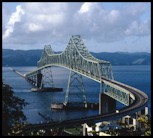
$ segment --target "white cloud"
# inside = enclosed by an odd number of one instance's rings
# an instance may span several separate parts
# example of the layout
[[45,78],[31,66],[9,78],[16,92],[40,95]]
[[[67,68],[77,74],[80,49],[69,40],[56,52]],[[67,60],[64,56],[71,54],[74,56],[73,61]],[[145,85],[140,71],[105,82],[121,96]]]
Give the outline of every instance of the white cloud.
[[30,23],[29,26],[28,30],[29,29],[31,31],[39,31],[43,29],[43,27],[39,25],[32,23]]
[[83,3],[79,11],[77,11],[81,14],[84,13],[91,12],[91,10],[99,7],[97,3],[96,3],[87,2]]
[[6,29],[5,27],[10,18],[10,12],[8,8],[7,7],[3,7],[2,10],[2,24],[3,34]]
[[117,22],[120,15],[120,12],[117,10],[111,10],[108,16],[108,20],[110,20],[110,22],[114,23],[116,20]]
[[12,14],[8,22],[5,27],[6,27],[6,31],[4,32],[3,39],[8,38],[6,37],[10,37],[8,36],[13,32],[15,23],[18,22],[20,22],[21,18],[21,17],[24,13],[24,11],[20,5],[19,4],[16,8],[16,12],[12,13]]
[[149,22],[145,21],[143,22],[133,21],[125,31],[126,36],[127,35],[131,35],[134,34],[140,36],[142,35],[143,36],[147,35],[150,31],[149,32],[150,28]]
[[[65,48],[71,35],[80,34],[84,39],[89,40],[93,40],[97,45],[101,43],[110,43],[123,40],[125,38],[131,36],[145,36],[149,35],[150,31],[150,20],[140,20],[141,16],[145,13],[147,8],[145,3],[135,3],[128,5],[118,8],[114,8],[108,9],[104,7],[103,3],[97,2],[92,3],[88,2],[83,3],[25,3],[21,6],[17,6],[16,12],[12,13],[12,14],[8,22],[4,25],[6,28],[3,38],[7,38],[4,40],[4,44],[8,44],[10,43],[16,45],[25,44],[27,47],[32,48],[42,44],[48,43],[61,45],[61,49],[63,46]],[[33,45],[33,47],[30,46]]]

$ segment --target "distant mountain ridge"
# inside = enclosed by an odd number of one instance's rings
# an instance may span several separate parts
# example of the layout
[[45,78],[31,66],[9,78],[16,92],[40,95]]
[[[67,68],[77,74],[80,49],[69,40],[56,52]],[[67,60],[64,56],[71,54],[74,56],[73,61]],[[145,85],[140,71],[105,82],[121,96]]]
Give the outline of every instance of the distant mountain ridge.
[[99,59],[103,59],[111,62],[112,65],[150,65],[151,61],[151,54],[146,52],[140,52],[130,53],[126,52],[122,52],[106,53],[108,52],[95,53],[91,52],[91,54],[95,56],[95,57]]
[[[99,59],[110,61],[112,65],[150,65],[151,61],[151,54],[146,52],[138,52],[134,53],[120,52],[111,53],[105,52],[96,53],[94,52],[90,52],[93,56]],[[37,62],[40,58],[43,50],[42,49],[34,50],[16,50],[6,49],[2,49],[2,65],[5,66],[36,66],[37,64]],[[61,53],[59,52],[54,52],[57,53]]]

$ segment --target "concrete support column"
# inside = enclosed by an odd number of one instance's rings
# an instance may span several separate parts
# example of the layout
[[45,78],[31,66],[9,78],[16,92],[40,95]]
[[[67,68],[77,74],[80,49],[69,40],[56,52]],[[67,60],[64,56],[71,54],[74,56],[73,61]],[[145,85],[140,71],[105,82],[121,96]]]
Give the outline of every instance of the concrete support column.
[[38,88],[41,86],[42,79],[42,75],[43,74],[39,73],[37,75],[37,84],[36,84]]
[[103,93],[100,93],[99,96],[99,114],[106,114],[112,112],[116,112],[116,100],[115,100],[112,98],[108,96]]

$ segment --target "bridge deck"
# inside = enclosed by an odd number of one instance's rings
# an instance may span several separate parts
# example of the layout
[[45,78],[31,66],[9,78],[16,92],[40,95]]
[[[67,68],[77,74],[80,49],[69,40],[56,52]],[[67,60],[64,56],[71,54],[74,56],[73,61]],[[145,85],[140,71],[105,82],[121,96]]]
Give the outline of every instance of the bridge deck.
[[148,96],[146,94],[139,90],[127,85],[125,85],[119,82],[115,81],[110,81],[110,82],[115,84],[131,92],[135,96],[136,100],[132,104],[128,106],[123,109],[119,110],[119,112],[117,113],[111,113],[103,115],[98,115],[87,117],[76,119],[66,120],[61,122],[55,123],[38,124],[36,125],[30,126],[30,125],[26,128],[35,128],[52,127],[62,127],[74,125],[79,125],[83,123],[87,123],[89,122],[96,123],[101,121],[114,120],[125,116],[128,115],[132,114],[144,108],[146,105],[148,101]]
[[[62,126],[75,124],[79,124],[92,121],[93,122],[98,122],[100,121],[114,119],[119,118],[123,116],[131,114],[139,110],[140,110],[146,106],[148,100],[148,96],[144,93],[141,91],[137,89],[119,82],[115,81],[113,77],[112,68],[110,62],[108,61],[101,60],[97,59],[90,54],[86,48],[80,36],[76,35],[71,37],[69,42],[65,50],[60,54],[54,54],[50,46],[45,46],[44,50],[40,59],[37,63],[38,69],[29,73],[25,74],[25,78],[35,78],[37,77],[37,73],[41,71],[44,67],[45,68],[53,66],[60,66],[66,68],[79,74],[89,78],[100,83],[100,84],[104,83],[106,87],[104,91],[104,93],[118,101],[128,106],[125,108],[120,110],[119,113],[111,113],[103,115],[100,115],[89,117],[78,119],[69,120],[58,123],[60,124],[55,123],[57,127],[58,126]],[[102,92],[102,87],[100,87],[100,92]],[[45,124],[48,125],[53,125],[51,124]]]

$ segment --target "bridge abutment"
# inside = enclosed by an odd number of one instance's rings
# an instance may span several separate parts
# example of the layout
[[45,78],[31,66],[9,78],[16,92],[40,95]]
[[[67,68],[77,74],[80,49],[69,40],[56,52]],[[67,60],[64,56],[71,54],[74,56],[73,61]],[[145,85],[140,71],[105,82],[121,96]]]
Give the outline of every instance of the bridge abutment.
[[108,96],[103,93],[100,93],[99,96],[99,114],[106,114],[112,112],[116,112],[116,100],[115,100],[112,98]]

